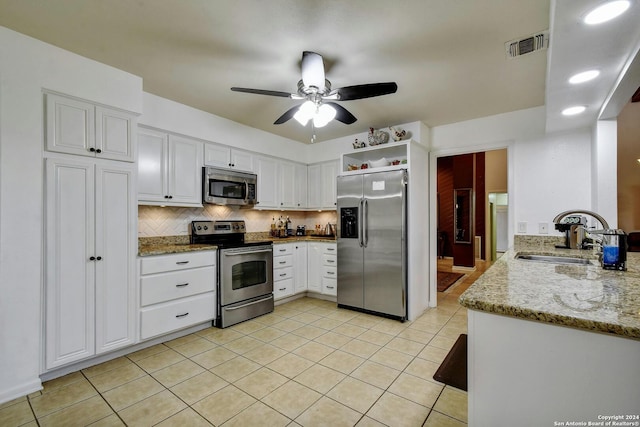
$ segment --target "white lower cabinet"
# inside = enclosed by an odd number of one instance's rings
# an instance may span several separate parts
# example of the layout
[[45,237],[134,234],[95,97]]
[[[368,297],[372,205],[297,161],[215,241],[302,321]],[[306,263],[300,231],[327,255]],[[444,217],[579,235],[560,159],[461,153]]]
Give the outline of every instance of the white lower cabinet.
[[307,242],[297,242],[293,244],[294,286],[294,293],[304,292],[308,290],[307,283],[307,273],[308,269],[307,266],[308,262],[307,257]]
[[52,156],[46,159],[45,214],[45,370],[52,369],[135,343],[135,259],[137,247],[136,223],[137,211],[135,180],[135,165],[122,162],[83,158],[76,156]]
[[273,264],[274,268],[274,298],[277,299],[286,297],[295,294],[307,291],[307,242],[297,242],[293,243],[275,244]]
[[215,319],[216,297],[216,251],[203,251],[186,253],[144,257],[140,258],[140,339],[146,339]]
[[294,292],[294,281],[293,252],[294,248],[292,243],[287,243],[285,244],[278,244],[274,245],[273,254],[273,275],[274,299],[280,299],[292,295]]
[[308,290],[314,292],[333,296],[337,296],[337,247],[336,243],[319,242],[308,242],[308,271],[307,278]]

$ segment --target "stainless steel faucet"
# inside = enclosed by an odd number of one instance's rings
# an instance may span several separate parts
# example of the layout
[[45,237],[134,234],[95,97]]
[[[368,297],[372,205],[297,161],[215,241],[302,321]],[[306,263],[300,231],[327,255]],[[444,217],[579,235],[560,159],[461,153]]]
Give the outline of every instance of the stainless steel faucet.
[[587,243],[585,232],[589,232],[586,228],[584,222],[573,224],[567,224],[560,222],[569,215],[578,214],[588,215],[599,221],[604,230],[609,229],[609,225],[603,217],[593,211],[575,209],[562,212],[553,219],[555,225],[555,229],[565,232],[565,246],[563,247],[574,249],[582,249],[594,245]]
[[598,214],[594,212],[587,210],[570,210],[559,213],[553,220],[554,224],[559,224],[562,219],[567,216],[573,214],[583,214],[588,215],[598,220],[604,229],[608,229],[610,228],[608,224],[604,218]]

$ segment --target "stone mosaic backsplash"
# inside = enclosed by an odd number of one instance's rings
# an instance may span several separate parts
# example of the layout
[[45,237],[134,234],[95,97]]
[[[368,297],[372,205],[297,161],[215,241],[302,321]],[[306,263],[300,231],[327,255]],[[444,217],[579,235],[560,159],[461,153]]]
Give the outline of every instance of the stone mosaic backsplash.
[[168,236],[188,235],[191,221],[198,220],[245,220],[247,233],[258,232],[269,232],[273,218],[277,218],[281,215],[285,218],[289,215],[294,229],[300,225],[305,225],[308,230],[314,230],[316,224],[325,225],[329,222],[333,224],[336,223],[336,211],[266,211],[235,208],[227,206],[207,205],[201,208],[166,207],[138,205],[138,237]]

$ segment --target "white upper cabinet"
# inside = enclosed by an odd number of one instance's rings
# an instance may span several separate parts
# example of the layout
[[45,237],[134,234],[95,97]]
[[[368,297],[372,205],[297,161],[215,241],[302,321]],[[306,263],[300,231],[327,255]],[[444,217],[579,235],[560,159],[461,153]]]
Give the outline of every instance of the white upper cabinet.
[[236,169],[238,170],[250,172],[255,172],[254,161],[254,156],[252,153],[240,150],[233,149],[227,146],[210,143],[205,143],[204,148],[204,162],[205,166]]
[[336,191],[336,178],[338,174],[338,161],[331,161],[308,166],[308,207],[315,209],[336,209],[337,200]]
[[301,164],[295,164],[294,185],[294,208],[308,208],[307,194],[308,190],[307,179],[307,165]]
[[105,107],[97,106],[89,102],[52,94],[46,94],[46,150],[51,151],[107,159],[131,162],[135,161],[135,138],[133,130],[136,122],[135,115]]
[[275,158],[267,157],[257,156],[255,160],[257,179],[257,208],[275,208],[279,207],[279,189],[278,162]]
[[278,204],[280,208],[296,208],[295,193],[296,184],[295,186],[295,164],[288,162],[280,162],[278,170],[279,192],[279,202]]
[[138,199],[140,204],[180,206],[202,206],[202,177],[203,151],[202,142],[141,127],[138,131]]

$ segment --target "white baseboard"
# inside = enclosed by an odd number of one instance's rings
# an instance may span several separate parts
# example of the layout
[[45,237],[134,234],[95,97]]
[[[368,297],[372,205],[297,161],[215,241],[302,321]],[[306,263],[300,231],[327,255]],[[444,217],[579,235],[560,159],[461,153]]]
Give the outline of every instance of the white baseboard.
[[42,382],[38,377],[33,380],[19,385],[19,386],[8,389],[2,390],[0,392],[0,404],[25,396],[29,394],[37,391],[42,390]]

